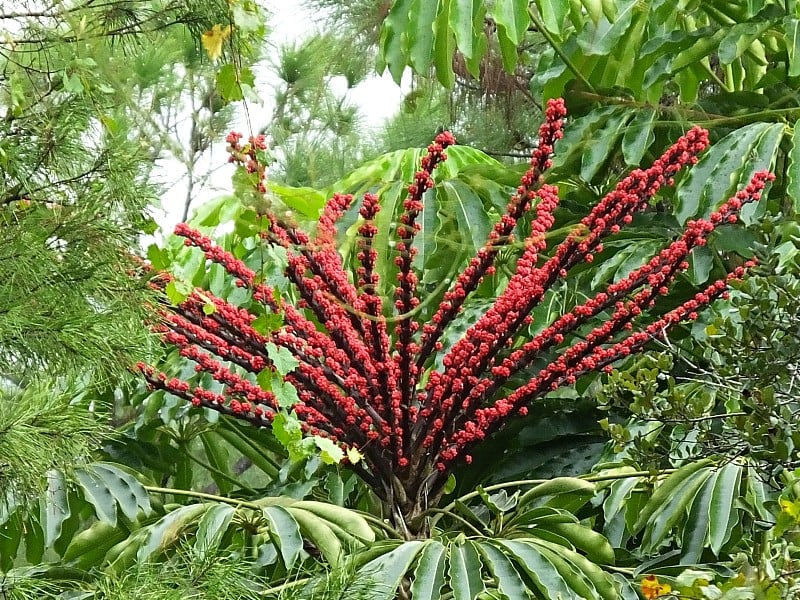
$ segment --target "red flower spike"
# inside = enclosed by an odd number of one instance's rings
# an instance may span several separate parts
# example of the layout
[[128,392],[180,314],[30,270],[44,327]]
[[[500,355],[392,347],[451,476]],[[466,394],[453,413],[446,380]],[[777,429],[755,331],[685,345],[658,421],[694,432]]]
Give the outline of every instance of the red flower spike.
[[[532,402],[591,371],[611,372],[616,361],[644,349],[651,340],[664,337],[672,327],[697,318],[703,309],[718,298],[727,296],[729,282],[742,278],[755,263],[751,260],[667,313],[653,314],[659,295],[668,294],[678,275],[687,269],[692,249],[704,245],[717,226],[737,221],[742,206],[760,199],[773,176],[763,171],[708,217],[687,222],[683,234],[642,266],[549,323],[536,324],[537,335],[527,335],[534,308],[575,265],[598,260],[606,237],[620,232],[681,169],[692,165],[709,143],[705,130],[692,128],[647,169],[634,170],[603,198],[560,244],[548,249],[546,241],[559,200],[557,188],[542,181],[566,116],[562,100],[550,101],[529,168],[485,244],[459,275],[427,323],[416,320],[418,274],[413,269],[414,243],[425,192],[434,186],[432,171],[446,158],[445,149],[456,142],[449,133],[440,134],[429,147],[409,187],[397,228],[396,249],[397,283],[393,298],[381,298],[378,289],[375,217],[380,209],[378,197],[368,193],[360,206],[355,273],[350,273],[336,248],[336,223],[353,202],[352,196],[335,194],[325,206],[314,237],[270,215],[263,240],[285,248],[288,259],[287,277],[301,298],[296,305],[276,300],[275,290],[257,281],[254,271],[204,235],[181,223],[175,232],[219,265],[269,311],[281,314],[284,325],[264,336],[253,328],[255,316],[204,291],[195,291],[178,306],[164,305],[164,320],[153,327],[186,358],[222,385],[221,392],[208,391],[143,364],[136,365],[149,386],[260,426],[269,426],[280,406],[274,394],[258,387],[253,376],[272,368],[270,343],[292,354],[298,366],[284,378],[296,388],[299,400],[293,407],[305,435],[322,435],[345,447],[359,448],[365,459],[350,465],[388,505],[395,519],[417,515],[425,504],[440,496],[454,462],[472,462],[474,446],[516,415],[527,415]],[[529,234],[510,280],[493,304],[442,357],[439,370],[431,355],[443,349],[442,335],[483,279],[494,274],[494,261],[499,250],[511,242],[519,219],[533,210]],[[241,133],[226,137],[232,160],[264,176],[258,157],[266,142],[256,137],[243,144]],[[506,385],[546,357],[553,357],[525,383],[509,393]],[[153,287],[166,287],[170,277],[154,277]]]

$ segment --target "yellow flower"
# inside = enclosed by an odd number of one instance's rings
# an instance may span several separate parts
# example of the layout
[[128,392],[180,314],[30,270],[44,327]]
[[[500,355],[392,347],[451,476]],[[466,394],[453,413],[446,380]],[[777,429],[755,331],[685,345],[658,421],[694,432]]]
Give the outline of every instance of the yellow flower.
[[232,28],[230,24],[223,28],[220,24],[215,24],[212,29],[202,34],[201,42],[211,60],[216,60],[222,53],[222,46],[225,40],[229,38],[232,32]]
[[655,575],[647,575],[641,582],[641,590],[646,600],[653,600],[671,593],[671,586],[665,583],[661,584]]

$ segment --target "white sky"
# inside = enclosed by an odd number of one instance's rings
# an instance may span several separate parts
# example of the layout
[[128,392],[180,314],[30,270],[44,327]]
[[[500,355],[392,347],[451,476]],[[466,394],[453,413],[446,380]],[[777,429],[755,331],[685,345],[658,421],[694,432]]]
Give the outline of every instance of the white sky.
[[[383,76],[372,76],[352,89],[347,91],[343,76],[340,89],[335,79],[331,86],[360,109],[364,130],[375,130],[397,111],[403,95],[402,89],[394,83],[387,72]],[[314,33],[316,27],[314,16],[304,9],[300,0],[261,0],[268,13],[268,53],[283,45],[292,43]],[[215,147],[208,158],[207,167],[215,172],[208,185],[193,192],[193,208],[210,199],[229,192],[231,169],[222,167],[228,159],[223,151],[224,144],[223,140],[215,140]],[[248,100],[248,110],[253,128],[256,132],[265,125],[274,109],[273,94],[281,83],[268,67],[269,58],[256,71],[256,85],[264,100],[261,106]],[[183,181],[170,187],[162,198],[162,209],[154,211],[154,215],[163,233],[170,233],[180,219],[186,196],[187,185]],[[183,175],[183,168],[171,161],[164,161],[159,178],[170,186],[179,174]],[[233,128],[244,131],[247,127],[245,120],[241,117]]]

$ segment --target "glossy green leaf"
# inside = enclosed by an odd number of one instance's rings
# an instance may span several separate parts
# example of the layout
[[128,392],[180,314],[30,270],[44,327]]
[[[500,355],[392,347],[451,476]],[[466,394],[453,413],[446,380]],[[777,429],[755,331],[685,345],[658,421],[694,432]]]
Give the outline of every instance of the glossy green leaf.
[[359,571],[359,576],[371,579],[377,583],[371,593],[371,600],[391,600],[396,597],[396,589],[413,562],[425,546],[425,541],[414,540],[405,542],[394,549],[366,563]]
[[393,3],[381,29],[380,50],[380,61],[389,71],[395,81],[399,86],[406,63],[405,58],[403,37],[409,22],[409,10],[414,0],[399,0]]
[[439,12],[440,0],[412,0],[409,9],[409,20],[406,32],[408,49],[408,61],[411,67],[419,74],[426,75],[432,63],[434,42],[434,31],[433,26],[436,20],[437,13]]
[[344,555],[341,541],[325,520],[308,511],[300,509],[292,509],[290,512],[299,525],[303,537],[311,541],[324,557],[329,564],[334,567],[339,565]]
[[689,509],[688,517],[682,527],[681,544],[681,564],[691,565],[698,562],[707,538],[710,521],[709,507],[719,471],[710,475],[703,483],[696,494]]
[[655,551],[661,543],[675,526],[686,518],[686,514],[699,488],[712,474],[710,469],[706,468],[692,473],[683,481],[681,485],[670,498],[669,502],[657,508],[644,531],[642,546],[647,551]]
[[657,111],[649,107],[645,107],[637,111],[635,115],[626,128],[622,142],[622,153],[626,164],[630,166],[638,166],[640,163],[647,149],[655,138],[653,130],[657,115]]
[[566,0],[537,0],[537,5],[544,25],[547,30],[554,34],[561,34],[562,28],[567,15],[569,14],[569,2]]
[[735,507],[744,470],[741,465],[734,463],[729,463],[720,468],[716,475],[715,484],[709,507],[710,517],[710,523],[708,539],[711,549],[718,557],[722,548],[729,540],[738,517],[738,512]]
[[112,525],[117,523],[117,507],[119,507],[128,519],[134,520],[137,516],[140,509],[149,513],[150,508],[149,496],[140,483],[131,475],[120,468],[109,463],[94,463],[76,471],[76,478],[83,488],[86,498],[94,507],[98,517]]
[[449,584],[453,593],[454,600],[470,600],[485,589],[482,578],[482,565],[476,548],[469,540],[462,543],[455,543],[450,545],[450,561],[448,575]]
[[731,64],[735,60],[743,55],[752,45],[755,40],[775,24],[775,20],[771,19],[765,19],[744,23],[738,23],[732,26],[720,42],[718,53],[720,61],[724,64]]
[[615,3],[618,13],[612,24],[606,18],[602,18],[595,22],[589,21],[577,37],[577,42],[587,55],[607,55],[614,50],[623,38],[631,25],[633,15],[638,4],[637,0],[620,0]]
[[503,29],[511,42],[515,45],[519,45],[524,39],[525,34],[531,21],[528,11],[528,2],[525,0],[496,0],[490,10],[489,16],[494,20],[498,27]]
[[442,0],[443,7],[436,19],[434,23],[435,38],[434,47],[434,63],[437,80],[446,88],[450,89],[454,85],[455,79],[453,68],[453,59],[455,51],[455,39],[453,34],[450,29],[450,17],[451,7],[453,0]]
[[618,109],[614,114],[610,115],[602,127],[595,132],[593,141],[584,150],[582,158],[580,174],[582,179],[587,182],[592,181],[603,166],[609,159],[620,138],[624,132],[625,126],[631,117],[631,112],[624,109]]
[[45,496],[40,502],[40,520],[44,534],[44,546],[51,549],[61,535],[64,523],[71,515],[67,494],[67,483],[63,474],[55,470],[47,474],[47,488]]
[[786,16],[783,21],[783,28],[785,33],[786,47],[788,54],[789,62],[788,73],[789,77],[797,77],[800,73],[800,19],[794,16]]
[[787,194],[791,200],[793,209],[795,214],[800,213],[800,128],[796,123],[792,133],[791,147],[788,153],[788,163],[786,171],[787,175]]
[[190,504],[174,509],[145,530],[141,530],[142,542],[136,551],[136,559],[141,562],[147,561],[153,555],[162,552],[176,543],[186,528],[193,524],[209,509],[211,505],[201,504]]
[[700,286],[708,281],[714,262],[714,256],[710,249],[706,246],[701,246],[695,248],[691,253],[689,257],[689,268],[686,272],[687,278],[696,286]]
[[269,524],[269,537],[279,550],[283,563],[287,570],[291,569],[303,549],[303,542],[298,523],[286,508],[279,506],[268,506],[263,508],[263,514]]
[[490,540],[475,543],[488,570],[494,577],[500,592],[504,594],[511,600],[527,600],[531,597],[528,588],[512,562],[505,553],[493,545]]
[[754,150],[762,135],[774,128],[775,124],[755,123],[736,130],[715,144],[703,154],[698,163],[692,167],[677,189],[675,215],[681,224],[693,217],[707,217],[714,206],[726,200],[733,194],[740,180],[740,174],[748,162],[752,160]]
[[481,5],[481,0],[451,0],[451,4],[450,25],[454,33],[457,46],[463,55],[468,59],[474,58],[478,49],[478,36],[483,34],[482,30],[479,32],[475,30],[475,16]]
[[414,599],[423,600],[438,600],[441,596],[440,591],[445,582],[446,549],[439,541],[431,540],[426,543],[424,548],[420,554],[418,562],[414,570],[411,586],[411,594]]
[[271,181],[269,183],[269,191],[276,196],[288,207],[306,217],[312,219],[317,219],[326,201],[325,196],[318,191],[311,188],[303,187],[292,187],[280,185]]
[[202,552],[214,552],[219,545],[223,536],[227,530],[236,511],[235,507],[225,504],[220,504],[211,505],[199,521],[195,541],[195,547],[199,548]]
[[541,548],[535,544],[528,541],[506,540],[498,540],[498,545],[503,548],[511,560],[515,561],[524,571],[542,595],[546,598],[575,598],[576,594],[553,563],[542,555]]

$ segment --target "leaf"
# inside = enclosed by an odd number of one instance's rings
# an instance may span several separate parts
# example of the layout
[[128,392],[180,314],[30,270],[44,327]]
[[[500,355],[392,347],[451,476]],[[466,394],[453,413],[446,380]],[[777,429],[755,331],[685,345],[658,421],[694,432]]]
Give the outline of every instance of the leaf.
[[276,195],[286,206],[298,212],[305,217],[316,219],[318,218],[326,200],[324,195],[318,191],[307,187],[293,187],[280,185],[271,181],[269,184],[269,191]]
[[411,67],[419,74],[426,75],[432,63],[434,42],[434,27],[441,0],[412,0],[409,9],[406,31],[408,50],[408,61]]
[[710,249],[706,246],[701,246],[693,249],[689,257],[689,268],[686,272],[687,277],[694,286],[699,286],[707,282],[713,266],[714,256]]
[[113,465],[106,463],[95,463],[75,471],[76,478],[83,488],[86,498],[94,507],[98,518],[112,525],[117,525],[117,507],[119,507],[128,519],[135,520],[141,507],[147,513],[150,509],[149,496],[139,482],[132,476]]
[[40,519],[44,533],[44,544],[46,548],[52,548],[56,541],[61,536],[63,523],[72,515],[67,496],[67,484],[63,474],[57,471],[47,473],[47,488],[46,495],[40,503]]
[[734,508],[744,469],[739,464],[729,463],[718,471],[709,508],[710,516],[709,534],[708,539],[710,546],[715,555],[719,556],[722,548],[729,540],[735,523],[738,518],[737,512]]
[[564,0],[537,0],[536,4],[538,5],[542,20],[544,25],[547,30],[554,34],[560,35],[564,21],[569,11],[569,4]]
[[785,34],[785,42],[789,60],[788,77],[796,77],[800,75],[800,19],[792,16],[786,16],[783,20],[783,26]]
[[403,43],[403,36],[407,29],[409,21],[409,11],[411,4],[414,0],[398,0],[393,2],[388,14],[384,20],[381,32],[379,62],[388,69],[395,82],[399,85],[406,64]]
[[534,583],[542,595],[547,598],[575,598],[576,595],[554,564],[543,555],[537,545],[528,541],[506,540],[497,540],[498,544],[505,549],[510,558],[521,566],[527,575]]
[[742,23],[738,23],[732,26],[720,42],[718,54],[721,63],[726,64],[730,64],[743,55],[752,45],[754,41],[775,24],[775,19],[766,19],[753,22]]
[[800,127],[795,123],[792,136],[791,147],[788,153],[788,164],[786,169],[787,177],[787,187],[786,185],[787,194],[791,200],[794,212],[796,214],[800,213]]
[[612,52],[618,45],[630,27],[634,11],[639,0],[620,0],[616,2],[618,13],[613,23],[609,23],[605,18],[601,18],[597,22],[589,21],[577,37],[577,42],[587,55],[598,55],[605,56]]
[[232,34],[232,25],[223,26],[219,24],[215,24],[211,29],[203,33],[201,37],[201,42],[209,57],[213,61],[221,56],[223,44]]
[[484,563],[493,575],[498,587],[499,591],[506,595],[511,600],[526,599],[530,597],[527,586],[509,558],[487,540],[475,543],[483,558]]
[[299,366],[299,362],[286,347],[277,347],[272,341],[265,344],[265,349],[276,370],[280,375],[284,376],[293,371]]
[[341,542],[337,536],[325,520],[308,511],[300,509],[291,509],[291,514],[297,522],[304,537],[311,541],[331,566],[335,568],[339,565],[344,555]]
[[[734,192],[741,180],[741,174],[747,164],[760,157],[754,154],[759,142],[766,133],[771,141],[777,133],[783,130],[783,124],[755,123],[734,131],[712,146],[692,168],[677,188],[675,199],[675,216],[681,224],[694,217],[707,217],[715,205],[728,199]],[[770,157],[775,148],[769,148]]]
[[665,502],[655,510],[644,531],[642,539],[642,546],[645,551],[653,551],[657,549],[673,528],[684,519],[689,508],[699,488],[713,474],[709,468],[694,472],[685,479],[680,486],[670,498],[669,502]]
[[230,505],[219,503],[209,507],[200,520],[197,531],[195,541],[195,547],[200,549],[201,553],[213,553],[218,547],[233,517],[236,512],[236,508]]
[[341,462],[345,455],[344,451],[335,443],[329,438],[314,436],[314,440],[318,449],[320,450],[320,457],[323,463],[329,465],[342,463]]
[[482,567],[478,553],[473,543],[468,540],[463,543],[455,543],[450,545],[450,561],[448,577],[454,600],[472,600],[476,595],[485,590],[482,578]]
[[263,513],[269,524],[269,534],[270,538],[280,551],[281,558],[287,571],[291,569],[302,551],[303,543],[298,523],[286,508],[279,506],[268,506],[263,508]]
[[189,504],[178,508],[170,512],[146,529],[142,530],[144,538],[136,553],[136,559],[140,562],[145,562],[154,554],[159,554],[174,544],[186,528],[208,510],[213,505],[203,504]]
[[646,107],[639,110],[626,128],[622,143],[622,149],[623,157],[627,165],[631,166],[635,166],[639,165],[646,150],[655,138],[653,130],[657,115],[657,111],[651,107]]
[[358,572],[360,578],[376,581],[377,585],[371,591],[370,600],[392,600],[396,596],[395,591],[414,560],[424,547],[426,542],[414,540],[405,542],[394,549],[366,563]]
[[249,68],[245,67],[240,70],[233,64],[225,64],[217,73],[215,81],[217,90],[223,99],[227,102],[242,100],[244,97],[243,85],[252,88],[255,86],[254,76],[252,72]]
[[609,117],[601,128],[595,132],[592,142],[585,149],[582,157],[580,175],[584,181],[590,182],[601,169],[611,156],[612,152],[623,132],[623,128],[631,117],[631,111],[621,109]]
[[523,42],[525,34],[531,21],[528,11],[528,2],[525,0],[496,0],[490,10],[490,16],[498,26],[504,31],[510,42],[517,46]]
[[450,26],[454,33],[457,46],[466,59],[470,59],[474,57],[477,50],[477,38],[478,34],[475,30],[474,25],[474,16],[477,6],[481,4],[481,0],[450,0],[451,7],[450,22]]
[[441,543],[435,540],[429,540],[420,554],[419,559],[412,578],[411,589],[411,595],[416,600],[437,600],[441,597],[440,591],[445,582],[444,573],[446,561],[445,548]]
[[450,29],[449,23],[450,19],[451,4],[451,0],[445,0],[442,8],[434,23],[435,36],[434,49],[434,63],[437,79],[441,85],[448,89],[453,87],[455,80],[455,76],[452,66],[455,49],[455,39]]

